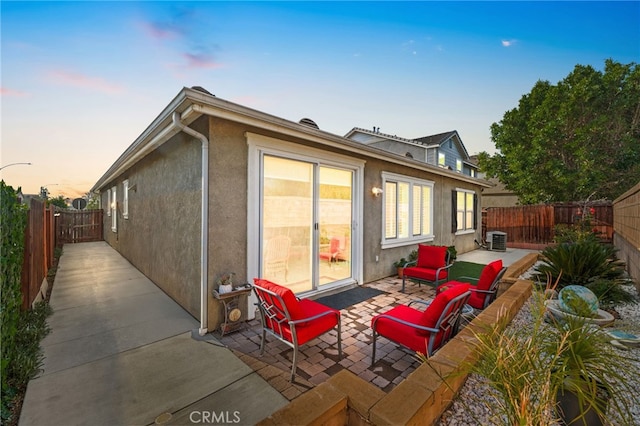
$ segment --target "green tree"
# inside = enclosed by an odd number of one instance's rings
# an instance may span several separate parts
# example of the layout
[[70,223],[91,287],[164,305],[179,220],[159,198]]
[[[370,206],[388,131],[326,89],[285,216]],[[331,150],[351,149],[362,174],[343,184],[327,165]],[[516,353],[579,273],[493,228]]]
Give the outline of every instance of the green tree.
[[539,80],[529,93],[521,97],[518,107],[505,113],[501,121],[491,125],[492,140],[499,152],[492,156],[485,152],[479,155],[479,167],[489,177],[496,177],[510,190],[516,193],[523,204],[601,199],[613,199],[640,181],[640,67],[634,63],[625,65],[607,59],[603,73],[590,66],[577,65],[567,77],[555,85]]
[[100,207],[100,200],[98,194],[90,192],[86,192],[83,198],[87,199],[87,204],[86,209],[99,209]]
[[54,198],[50,198],[46,201],[48,205],[53,205],[60,208],[67,209],[68,207],[67,203],[63,196],[59,195],[58,197]]

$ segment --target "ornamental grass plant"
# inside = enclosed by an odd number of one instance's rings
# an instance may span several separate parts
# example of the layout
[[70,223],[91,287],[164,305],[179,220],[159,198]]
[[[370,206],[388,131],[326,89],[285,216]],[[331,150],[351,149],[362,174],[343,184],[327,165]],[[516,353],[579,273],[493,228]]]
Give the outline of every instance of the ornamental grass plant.
[[531,312],[531,322],[525,326],[508,327],[504,319],[484,331],[475,333],[477,340],[476,347],[480,357],[478,362],[468,366],[469,372],[479,376],[487,386],[489,398],[483,401],[487,408],[489,423],[497,425],[554,425],[561,421],[569,423],[572,419],[563,419],[563,410],[559,404],[559,396],[566,392],[572,392],[578,401],[580,417],[573,420],[583,424],[583,416],[590,412],[606,424],[627,425],[636,424],[629,407],[639,402],[636,391],[630,386],[625,378],[626,374],[636,374],[632,363],[637,361],[633,352],[626,352],[614,347],[603,330],[575,318],[559,321],[547,315],[543,292],[534,292],[528,307]]

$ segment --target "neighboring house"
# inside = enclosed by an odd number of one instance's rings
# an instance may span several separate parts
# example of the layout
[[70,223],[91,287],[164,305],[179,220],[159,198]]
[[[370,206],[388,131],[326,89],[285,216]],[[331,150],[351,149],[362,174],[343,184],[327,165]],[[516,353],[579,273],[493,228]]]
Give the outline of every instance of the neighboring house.
[[481,205],[482,209],[487,209],[495,207],[511,207],[520,205],[518,197],[515,193],[506,189],[504,184],[496,178],[491,178],[487,180],[494,185],[493,187],[484,189],[482,193],[482,203]]
[[[497,178],[491,178],[487,179],[483,172],[479,172],[477,176],[488,181],[491,185],[491,187],[482,190],[482,197],[481,208],[484,210],[494,207],[511,207],[520,205],[518,197],[515,193],[507,189],[503,183]],[[477,167],[478,161],[478,156],[474,155],[470,157],[470,162]]]
[[234,271],[236,283],[252,281],[254,277],[269,278],[307,296],[380,279],[394,273],[393,262],[406,255],[420,243],[455,245],[459,252],[474,250],[474,239],[480,239],[479,195],[490,184],[477,178],[395,154],[320,130],[311,119],[293,122],[218,98],[199,88],[183,88],[115,162],[91,189],[98,194],[105,211],[105,240],[201,322],[201,334],[218,326],[222,317],[220,303],[211,295],[222,275]]
[[344,136],[365,145],[382,149],[400,155],[461,173],[476,178],[478,169],[476,164],[472,162],[466,149],[457,131],[451,131],[439,134],[412,139],[403,138],[393,135],[382,133],[374,126],[373,131],[355,127]]

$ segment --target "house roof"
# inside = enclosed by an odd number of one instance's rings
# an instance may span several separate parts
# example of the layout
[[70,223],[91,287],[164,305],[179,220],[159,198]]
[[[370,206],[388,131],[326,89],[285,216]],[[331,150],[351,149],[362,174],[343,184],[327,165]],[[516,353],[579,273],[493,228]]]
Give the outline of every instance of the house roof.
[[393,140],[404,143],[407,143],[424,146],[426,148],[436,148],[442,145],[448,140],[452,138],[456,141],[456,144],[460,147],[464,163],[473,168],[477,168],[477,163],[471,162],[468,152],[457,131],[455,130],[428,136],[412,139],[404,138],[384,133],[378,132],[374,126],[374,131],[367,129],[355,127],[345,135],[345,138],[351,138],[357,133],[367,134],[378,138],[364,143],[374,143],[383,140]]
[[488,182],[449,171],[436,166],[415,160],[374,147],[367,146],[342,136],[327,132],[309,125],[308,119],[295,122],[278,117],[219,98],[199,88],[188,88],[184,87],[143,132],[120,156],[90,190],[97,193],[114,179],[172,137],[181,131],[171,123],[174,112],[180,113],[180,120],[185,126],[190,124],[203,115],[212,116],[249,125],[253,127],[304,139],[321,145],[339,148],[357,154],[365,154],[371,157],[421,170],[488,187]]
[[453,136],[457,135],[457,131],[453,130],[455,131],[450,131],[433,135],[426,136],[418,138],[415,140],[425,145],[440,145]]
[[361,133],[368,134],[375,137],[379,137],[381,141],[382,140],[395,140],[400,142],[411,143],[416,143],[416,141],[412,139],[403,138],[396,135],[392,135],[380,132],[376,130],[371,130],[355,127],[349,131],[344,137],[349,139],[356,133]]
[[421,137],[416,139],[415,140],[425,145],[432,146],[440,146],[448,140],[454,138],[459,146],[462,150],[464,155],[464,159],[468,162],[470,157],[457,131],[454,130],[446,132],[428,136]]

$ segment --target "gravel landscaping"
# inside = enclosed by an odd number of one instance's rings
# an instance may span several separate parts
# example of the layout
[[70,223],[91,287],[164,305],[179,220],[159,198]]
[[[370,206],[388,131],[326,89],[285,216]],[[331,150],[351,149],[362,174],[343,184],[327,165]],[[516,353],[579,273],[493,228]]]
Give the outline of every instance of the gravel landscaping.
[[[490,407],[495,404],[489,395],[487,386],[483,382],[482,378],[472,374],[468,378],[465,384],[452,404],[442,416],[438,424],[442,426],[461,426],[499,424],[493,419],[492,421]],[[617,305],[615,309],[619,316],[612,327],[640,336],[640,303]],[[631,388],[640,389],[640,347],[636,346],[625,349],[618,349],[637,360],[634,362],[635,368],[631,371],[626,372],[625,376],[629,382],[633,382]],[[525,327],[532,321],[531,310],[532,299],[530,299],[515,317],[508,327]],[[637,419],[635,424],[640,425],[640,406],[635,405],[631,407],[632,418]],[[639,301],[637,289],[633,286],[626,287]],[[613,425],[620,424],[613,420],[608,419],[608,424]],[[528,278],[527,273],[520,278]]]

